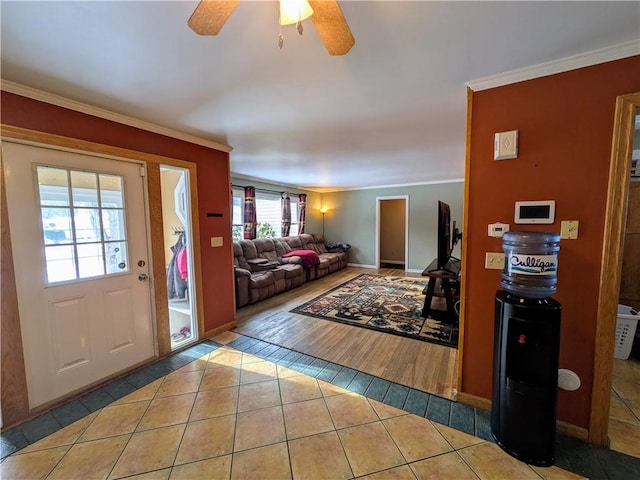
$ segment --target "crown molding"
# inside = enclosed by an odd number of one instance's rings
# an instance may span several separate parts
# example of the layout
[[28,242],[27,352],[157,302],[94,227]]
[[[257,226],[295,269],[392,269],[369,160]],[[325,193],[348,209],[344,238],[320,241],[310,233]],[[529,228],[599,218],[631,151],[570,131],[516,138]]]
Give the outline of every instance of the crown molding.
[[57,95],[3,79],[0,79],[0,89],[4,91],[46,103],[115,122],[184,141],[229,153],[233,149],[228,145],[222,144],[208,140],[192,135],[131,117],[103,109]]
[[631,41],[549,62],[513,70],[468,81],[467,86],[475,92],[542,77],[624,58],[640,55],[640,39]]

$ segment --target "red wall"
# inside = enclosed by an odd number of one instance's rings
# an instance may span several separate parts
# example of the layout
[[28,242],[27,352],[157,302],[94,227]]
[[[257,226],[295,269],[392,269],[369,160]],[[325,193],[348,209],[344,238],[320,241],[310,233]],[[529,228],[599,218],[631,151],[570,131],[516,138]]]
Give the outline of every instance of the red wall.
[[[202,283],[205,332],[234,321],[235,311],[232,278],[233,259],[231,248],[207,248],[212,236],[223,237],[224,245],[231,245],[230,192],[230,181],[228,153],[110,121],[2,91],[1,96],[2,124],[15,126],[87,141],[183,160],[197,164],[200,236],[202,269]],[[222,212],[224,217],[207,217],[207,212]]]
[[[579,220],[579,236],[578,240],[562,240],[559,254],[557,299],[563,306],[561,330],[560,367],[574,370],[582,380],[582,387],[573,393],[559,390],[557,418],[588,429],[593,378],[594,348],[600,267],[615,104],[618,95],[640,91],[640,55],[630,58],[497,88],[473,93],[470,154],[466,280],[467,291],[461,390],[465,393],[491,399],[495,291],[500,288],[500,271],[484,269],[485,252],[502,252],[502,240],[487,237],[487,225],[498,221],[510,224],[513,230],[543,230],[560,232],[560,220]],[[556,223],[540,227],[513,224],[514,202],[520,200],[552,200],[556,201]],[[516,160],[493,161],[494,133],[509,130],[519,130],[519,155]]]

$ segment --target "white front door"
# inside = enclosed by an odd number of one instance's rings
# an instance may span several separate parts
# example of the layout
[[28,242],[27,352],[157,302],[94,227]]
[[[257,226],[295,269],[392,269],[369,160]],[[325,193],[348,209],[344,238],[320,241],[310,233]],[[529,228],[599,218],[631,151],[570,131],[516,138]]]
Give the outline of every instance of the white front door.
[[144,182],[142,164],[2,141],[2,159],[4,164],[7,198],[30,407],[36,407],[82,388],[155,356],[154,331],[151,310],[149,260],[146,225]]

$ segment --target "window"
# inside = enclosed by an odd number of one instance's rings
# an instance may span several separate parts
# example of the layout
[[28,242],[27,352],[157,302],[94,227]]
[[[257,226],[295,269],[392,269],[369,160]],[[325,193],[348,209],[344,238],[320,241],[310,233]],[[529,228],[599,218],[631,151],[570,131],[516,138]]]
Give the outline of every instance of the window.
[[[256,191],[257,238],[272,238],[281,236],[281,197],[279,193],[274,193],[262,191]],[[243,230],[244,190],[240,188],[232,188],[233,196],[233,242],[243,239]],[[298,235],[298,198],[297,194],[290,194],[291,200],[291,218],[290,235]]]
[[129,271],[128,252],[126,234],[123,183],[122,176],[42,166],[37,166],[39,197],[48,283],[54,283],[120,273]]

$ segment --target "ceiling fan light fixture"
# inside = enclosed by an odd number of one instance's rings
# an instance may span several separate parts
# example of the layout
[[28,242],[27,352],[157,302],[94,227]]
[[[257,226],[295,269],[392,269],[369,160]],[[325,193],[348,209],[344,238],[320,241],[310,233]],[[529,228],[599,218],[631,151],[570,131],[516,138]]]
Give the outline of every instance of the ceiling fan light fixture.
[[310,17],[314,12],[307,0],[280,0],[280,9],[279,24],[282,25],[296,24]]

